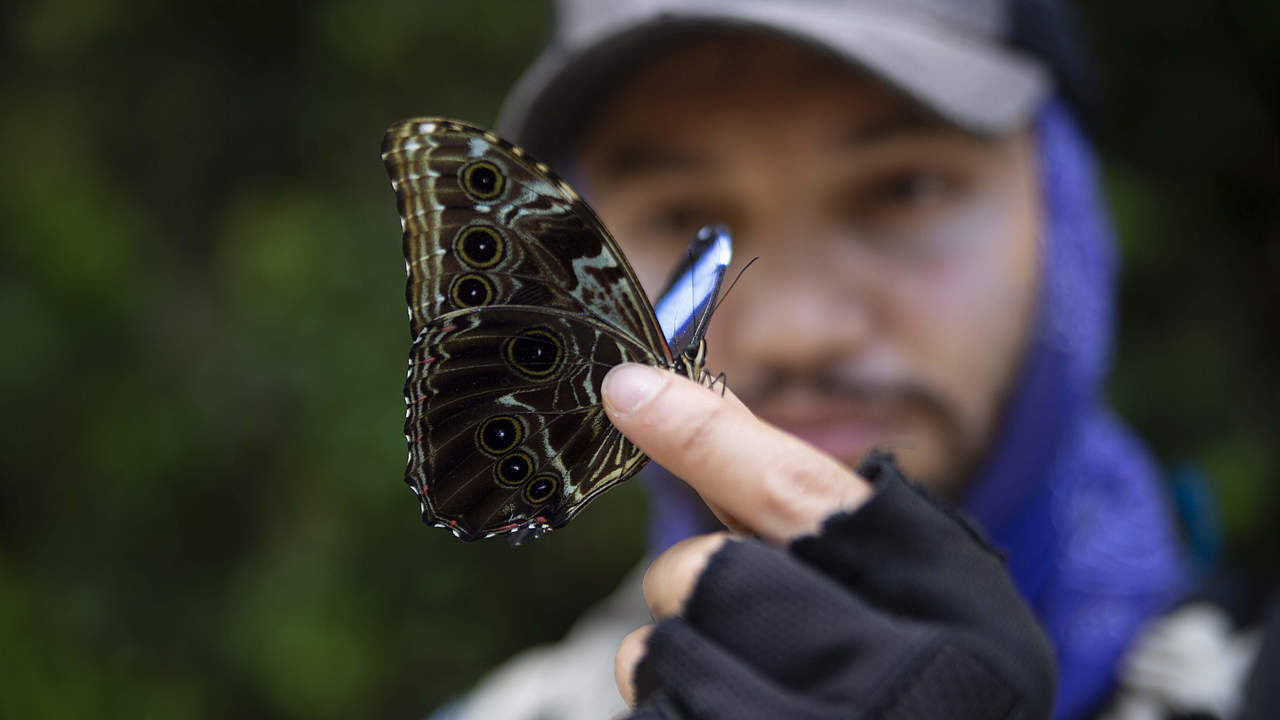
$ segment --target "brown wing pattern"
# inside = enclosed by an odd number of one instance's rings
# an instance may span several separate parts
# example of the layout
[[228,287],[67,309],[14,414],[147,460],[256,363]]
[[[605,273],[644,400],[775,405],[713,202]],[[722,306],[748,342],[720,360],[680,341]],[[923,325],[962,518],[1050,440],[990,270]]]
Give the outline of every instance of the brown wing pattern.
[[393,124],[384,138],[382,156],[396,192],[403,227],[411,337],[415,336],[429,318],[453,310],[482,305],[532,305],[588,313],[648,347],[666,349],[651,306],[627,260],[596,215],[568,184],[520,149],[486,131],[455,121],[422,117]]
[[612,427],[600,406],[600,385],[607,370],[620,362],[656,362],[651,352],[593,319],[552,308],[489,306],[451,312],[428,321],[411,349],[406,387],[406,431],[411,443],[406,479],[422,501],[424,518],[467,541],[528,527],[549,529],[565,525],[589,500],[637,472],[649,459]]
[[600,404],[600,385],[607,369],[626,360],[673,368],[674,364],[654,313],[631,267],[596,215],[567,184],[518,148],[481,129],[446,119],[422,118],[393,124],[384,138],[382,156],[395,191],[402,221],[407,277],[406,294],[412,343],[406,387],[407,482],[420,498],[424,520],[467,540],[507,533],[539,532],[564,525],[592,498],[636,473],[648,459],[610,425]]

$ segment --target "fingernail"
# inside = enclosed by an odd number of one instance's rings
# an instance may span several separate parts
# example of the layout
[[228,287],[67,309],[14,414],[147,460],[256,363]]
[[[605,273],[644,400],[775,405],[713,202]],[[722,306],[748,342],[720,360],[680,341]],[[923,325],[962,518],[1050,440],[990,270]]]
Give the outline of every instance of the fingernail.
[[615,413],[624,414],[630,413],[654,395],[666,382],[666,373],[656,368],[639,364],[629,363],[615,367],[608,372],[602,384],[602,392],[606,402]]

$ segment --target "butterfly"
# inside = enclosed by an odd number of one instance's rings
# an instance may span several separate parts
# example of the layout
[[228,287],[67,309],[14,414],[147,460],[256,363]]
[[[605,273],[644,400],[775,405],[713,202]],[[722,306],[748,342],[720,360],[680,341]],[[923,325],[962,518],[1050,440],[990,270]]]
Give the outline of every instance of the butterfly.
[[649,458],[612,426],[601,405],[601,382],[609,369],[623,362],[638,362],[672,370],[706,383],[704,334],[730,258],[730,238],[724,227],[703,228],[672,275],[657,307],[665,321],[661,323],[623,252],[592,209],[563,179],[519,148],[483,129],[444,118],[415,118],[394,123],[385,134],[381,154],[397,198],[407,273],[406,296],[411,342],[405,392],[408,453],[405,480],[419,499],[424,521],[468,541],[505,534],[515,545],[567,524],[587,503],[636,474]]

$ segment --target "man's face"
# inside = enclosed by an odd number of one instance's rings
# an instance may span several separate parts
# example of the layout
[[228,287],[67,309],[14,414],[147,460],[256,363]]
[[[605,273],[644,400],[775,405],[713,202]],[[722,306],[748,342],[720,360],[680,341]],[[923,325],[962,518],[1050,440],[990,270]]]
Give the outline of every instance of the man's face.
[[1017,369],[1034,312],[1038,259],[1037,190],[1032,141],[1026,131],[984,140],[942,124],[869,77],[802,47],[769,38],[739,39],[694,45],[665,56],[635,76],[604,111],[585,141],[578,169],[588,197],[630,257],[648,293],[655,293],[700,226],[721,221],[732,230],[736,268],[759,256],[715,315],[708,335],[710,371],[725,371],[729,386],[760,416],[853,466],[873,444],[896,451],[907,471],[941,491],[954,491],[985,449]]

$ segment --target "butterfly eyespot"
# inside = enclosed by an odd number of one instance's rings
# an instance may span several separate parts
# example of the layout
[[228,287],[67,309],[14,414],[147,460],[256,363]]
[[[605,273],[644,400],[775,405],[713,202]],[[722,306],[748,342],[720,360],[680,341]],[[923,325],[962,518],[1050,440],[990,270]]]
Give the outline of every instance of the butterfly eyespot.
[[524,490],[524,498],[532,505],[538,505],[550,499],[559,486],[559,481],[554,476],[547,474],[540,474],[529,481]]
[[494,290],[490,282],[482,276],[477,274],[467,274],[457,277],[453,282],[450,289],[451,299],[456,306],[462,308],[483,306],[491,302],[494,296]]
[[485,201],[497,198],[505,187],[506,178],[502,171],[495,163],[485,160],[478,160],[464,166],[459,172],[461,183],[464,190],[475,199]]
[[521,374],[534,379],[546,378],[554,374],[561,366],[564,354],[562,340],[550,331],[542,328],[533,328],[508,339],[504,344],[504,354],[511,367]]
[[505,257],[506,244],[500,232],[486,225],[471,225],[460,231],[455,239],[454,246],[455,253],[467,265],[477,269],[487,269],[496,265]]
[[500,456],[518,446],[523,440],[525,433],[524,426],[516,417],[508,415],[502,415],[489,418],[480,425],[476,433],[476,443],[481,451],[495,457]]
[[529,454],[520,450],[516,450],[500,458],[494,465],[494,474],[496,482],[503,487],[514,488],[520,488],[533,472],[533,460]]

